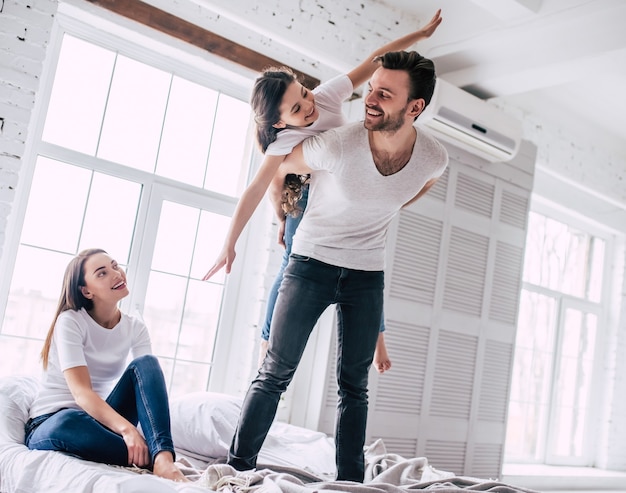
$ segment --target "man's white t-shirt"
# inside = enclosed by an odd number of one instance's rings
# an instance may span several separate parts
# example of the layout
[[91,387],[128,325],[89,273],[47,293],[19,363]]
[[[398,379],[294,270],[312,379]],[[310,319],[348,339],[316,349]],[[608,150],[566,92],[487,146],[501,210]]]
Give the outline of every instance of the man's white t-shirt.
[[415,197],[428,181],[441,175],[447,166],[448,159],[446,149],[420,126],[416,126],[416,139],[410,160],[399,172],[388,176],[382,175],[375,165],[369,145],[368,132],[361,121],[325,132],[303,142],[304,161],[313,171],[310,182],[309,201],[302,220],[294,237],[292,253],[310,257],[331,265],[358,270],[375,271],[384,270],[385,259],[384,252],[387,230],[393,218],[403,205]]
[[318,134],[326,130],[346,124],[346,119],[342,111],[342,103],[352,95],[353,89],[352,83],[347,75],[340,75],[320,85],[312,91],[315,97],[315,102],[319,115],[317,120],[308,127],[286,128],[278,132],[275,141],[268,146],[265,152],[266,155],[280,156],[290,154],[295,146],[307,138]]
[[30,418],[57,411],[62,408],[79,408],[70,391],[62,371],[79,366],[87,366],[94,392],[106,399],[128,365],[130,355],[133,359],[146,354],[151,354],[151,341],[145,323],[139,319],[122,313],[120,322],[111,329],[106,329],[95,322],[85,309],[64,311],[59,316],[55,325],[49,356],[48,367],[43,376],[41,389],[30,410]]

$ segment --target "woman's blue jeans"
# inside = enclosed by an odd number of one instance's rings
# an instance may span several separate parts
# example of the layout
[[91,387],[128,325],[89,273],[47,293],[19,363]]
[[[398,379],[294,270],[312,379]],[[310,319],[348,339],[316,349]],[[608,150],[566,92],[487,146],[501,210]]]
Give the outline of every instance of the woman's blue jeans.
[[[157,358],[151,355],[144,355],[131,362],[106,400],[109,405],[134,425],[140,424],[153,461],[158,452],[169,451],[174,455],[174,448],[171,436],[169,407],[166,387],[162,371]],[[62,451],[83,459],[101,463],[128,466],[128,450],[122,437],[104,426],[82,410],[66,408],[51,414],[42,415],[28,421],[26,425],[26,438],[25,442],[29,449]]]
[[258,454],[274,418],[280,397],[290,382],[299,363],[311,332],[322,312],[331,304],[337,304],[337,357],[338,405],[335,435],[336,449],[337,479],[363,482],[364,475],[364,448],[368,403],[368,375],[377,341],[382,312],[384,276],[383,271],[360,271],[333,266],[313,259],[292,254],[285,272],[273,316],[267,355],[257,376],[250,386],[244,401],[237,429],[230,448],[228,463],[240,471],[255,468]]

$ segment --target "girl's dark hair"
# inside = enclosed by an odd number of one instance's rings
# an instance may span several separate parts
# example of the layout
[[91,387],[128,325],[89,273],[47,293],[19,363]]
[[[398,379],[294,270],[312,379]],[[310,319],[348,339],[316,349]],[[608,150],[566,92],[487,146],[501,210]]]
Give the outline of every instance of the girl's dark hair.
[[310,177],[310,175],[286,174],[281,197],[281,206],[284,213],[293,217],[296,217],[302,213],[302,209],[297,205],[302,196],[302,187],[307,184]]
[[264,154],[268,146],[276,140],[276,134],[282,129],[278,129],[272,126],[280,120],[280,113],[279,108],[283,97],[289,85],[297,80],[297,76],[292,70],[287,67],[272,67],[264,71],[261,76],[256,79],[252,92],[251,100],[251,104],[255,117],[257,136],[257,141]]
[[50,349],[56,322],[61,313],[70,309],[77,311],[83,308],[90,311],[93,307],[93,301],[84,297],[80,287],[85,286],[84,265],[87,260],[92,256],[99,253],[107,253],[104,249],[93,248],[81,251],[72,259],[66,268],[63,280],[62,288],[54,318],[48,331],[44,345],[41,353],[41,357],[44,369],[47,369]]
[[426,106],[430,103],[435,88],[436,80],[435,67],[433,62],[414,51],[409,52],[403,51],[398,51],[394,52],[389,52],[375,58],[374,61],[381,63],[382,67],[392,70],[404,70],[408,74],[410,82],[409,95],[409,99],[424,99]]

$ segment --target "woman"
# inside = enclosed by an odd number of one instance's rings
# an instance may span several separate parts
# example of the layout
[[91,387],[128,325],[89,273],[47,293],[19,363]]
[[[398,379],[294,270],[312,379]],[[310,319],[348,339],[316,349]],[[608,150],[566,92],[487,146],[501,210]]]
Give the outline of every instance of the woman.
[[[171,434],[167,392],[162,372],[157,358],[151,355],[151,342],[146,326],[141,320],[122,313],[118,307],[119,301],[129,294],[124,270],[103,249],[88,249],[79,253],[67,266],[56,314],[50,328],[41,354],[44,370],[42,387],[30,410],[30,418],[25,427],[26,444],[30,449],[62,451],[86,460],[122,466],[150,467],[155,475],[176,481],[188,481],[174,463],[175,455]],[[129,355],[135,358],[127,365]],[[137,429],[139,423],[144,436]]]
[[[282,264],[269,296],[265,326],[262,331],[261,362],[267,349],[271,316],[284,269],[287,263],[291,239],[299,223],[298,213],[306,208],[306,199],[301,201],[299,178],[292,175],[276,184],[275,175],[283,161],[296,145],[306,138],[345,124],[346,120],[342,113],[342,103],[352,95],[355,88],[366,82],[377,67],[374,58],[387,52],[405,49],[420,40],[430,37],[442,20],[439,9],[429,23],[421,29],[389,43],[373,53],[363,62],[346,75],[338,76],[310,91],[299,83],[294,73],[288,69],[284,68],[266,70],[257,80],[253,89],[251,103],[257,127],[257,141],[265,157],[256,175],[242,195],[232,219],[223,248],[213,266],[202,279],[207,280],[223,267],[229,273],[236,255],[235,246],[241,233],[266,191],[270,188],[270,198],[280,220],[279,241],[286,249]],[[391,367],[384,341],[384,324],[381,320],[381,329],[374,359],[374,366],[381,373]]]

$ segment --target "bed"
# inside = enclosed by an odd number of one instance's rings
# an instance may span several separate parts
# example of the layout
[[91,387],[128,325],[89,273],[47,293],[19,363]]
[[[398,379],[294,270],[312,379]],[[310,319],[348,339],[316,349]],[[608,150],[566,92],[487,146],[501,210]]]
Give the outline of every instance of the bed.
[[321,433],[279,422],[274,423],[262,450],[255,471],[237,472],[225,463],[225,457],[240,412],[241,400],[228,395],[205,392],[191,394],[171,400],[172,433],[177,452],[177,462],[191,483],[177,483],[156,477],[144,470],[105,465],[82,460],[59,452],[31,451],[24,444],[24,424],[28,416],[28,410],[37,392],[38,382],[33,376],[0,377],[0,493],[169,493],[226,492],[311,493],[315,491],[366,493],[405,493],[416,490],[435,490],[440,493],[457,492],[464,490],[504,493],[534,493],[529,490],[489,480],[456,476],[452,473],[436,469],[423,457],[407,459],[387,452],[383,442],[379,440],[366,447],[366,477],[364,483],[334,481],[334,445],[332,439]]

